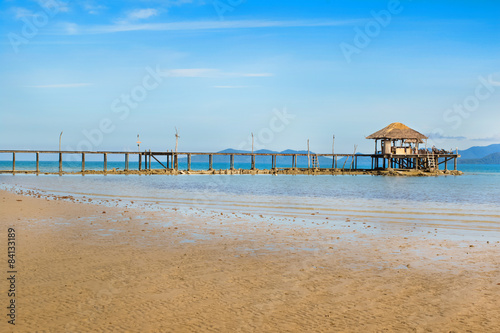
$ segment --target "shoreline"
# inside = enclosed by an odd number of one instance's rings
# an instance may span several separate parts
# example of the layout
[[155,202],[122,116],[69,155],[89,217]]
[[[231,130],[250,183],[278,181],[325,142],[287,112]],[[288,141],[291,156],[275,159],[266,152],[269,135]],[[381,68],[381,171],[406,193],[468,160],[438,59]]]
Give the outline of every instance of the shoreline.
[[463,172],[458,170],[437,170],[433,171],[393,169],[377,170],[361,170],[323,169],[310,169],[306,168],[304,169],[236,169],[190,170],[159,169],[145,170],[119,170],[115,169],[105,170],[90,170],[74,172],[41,172],[20,170],[18,171],[0,170],[0,174],[33,174],[56,175],[105,175],[109,174],[126,175],[218,175],[263,175],[267,174],[276,175],[361,175],[384,176],[424,177],[441,176],[454,176],[463,175]]
[[[272,217],[257,221],[252,215],[242,217],[229,212],[186,215],[174,208],[158,211],[72,202],[70,198],[21,195],[1,191],[0,239],[5,239],[7,227],[15,227],[18,235],[19,285],[17,331],[47,330],[60,332],[121,331],[137,332],[266,331],[410,331],[441,330],[494,332],[499,325],[500,259],[498,242],[441,240],[429,238],[409,227],[384,229],[380,224],[356,225],[346,222],[343,230],[327,228],[328,221],[310,226],[285,225],[274,222]],[[361,231],[368,228],[380,228],[376,235]],[[0,328],[10,330],[4,319]],[[3,293],[0,299],[4,303],[7,297]]]

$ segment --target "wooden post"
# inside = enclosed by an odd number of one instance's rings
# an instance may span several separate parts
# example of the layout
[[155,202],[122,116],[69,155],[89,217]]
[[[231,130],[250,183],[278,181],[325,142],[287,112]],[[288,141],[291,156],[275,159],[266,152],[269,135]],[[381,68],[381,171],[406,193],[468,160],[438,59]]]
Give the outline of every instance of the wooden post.
[[255,168],[255,155],[252,155],[251,158],[251,169],[254,170]]
[[139,151],[138,158],[138,170],[141,171],[142,167],[142,155]]
[[104,167],[103,165],[104,172],[107,172],[107,153],[104,153]]
[[276,157],[276,155],[272,155],[272,164],[271,169],[275,169]]
[[308,166],[309,169],[310,167],[310,155],[309,142],[309,138],[307,141],[308,154],[307,152]]
[[191,169],[191,155],[189,152],[187,155],[187,170],[190,171]]
[[59,173],[63,172],[62,171],[62,154],[60,151],[59,156]]
[[231,154],[230,157],[230,169],[233,170],[234,170],[234,154]]
[[167,150],[167,158],[166,156],[167,160],[166,161],[167,169],[170,169],[170,153],[169,155]]
[[447,167],[448,162],[448,158],[445,157],[444,160],[445,167],[445,171],[449,170],[448,169],[448,165]]
[[213,170],[213,154],[210,154],[209,157],[209,170]]
[[82,153],[81,166],[81,172],[85,172],[85,153]]
[[148,169],[151,170],[151,159],[152,153],[151,155],[151,150],[149,150],[149,158]]
[[128,171],[129,169],[129,153],[125,153],[125,171]]
[[297,155],[295,153],[292,157],[292,168],[296,168]]
[[39,152],[36,152],[36,171],[38,174],[39,170]]
[[144,156],[144,170],[147,170],[147,152],[145,149]]
[[174,155],[174,166],[175,170],[178,170],[178,156],[176,152]]
[[456,172],[457,168],[457,157],[455,157],[454,160],[454,169]]
[[418,157],[415,157],[414,160],[414,169],[417,170],[419,169],[418,164]]
[[15,152],[13,152],[13,156],[12,169],[13,173],[15,170]]

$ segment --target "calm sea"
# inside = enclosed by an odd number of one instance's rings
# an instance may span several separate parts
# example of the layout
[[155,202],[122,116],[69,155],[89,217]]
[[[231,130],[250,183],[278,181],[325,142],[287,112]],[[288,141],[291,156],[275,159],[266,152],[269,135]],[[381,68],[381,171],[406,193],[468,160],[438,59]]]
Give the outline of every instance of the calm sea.
[[94,175],[0,175],[0,188],[12,190],[19,189],[32,189],[48,194],[83,196],[101,199],[120,198],[127,202],[134,201],[134,205],[144,205],[148,207],[177,208],[188,210],[192,209],[286,216],[302,221],[325,219],[340,221],[348,220],[369,223],[384,223],[394,225],[413,225],[432,228],[442,227],[483,236],[500,236],[500,165],[460,165],[460,169],[466,173],[461,176],[420,177],[349,176],[265,175]]

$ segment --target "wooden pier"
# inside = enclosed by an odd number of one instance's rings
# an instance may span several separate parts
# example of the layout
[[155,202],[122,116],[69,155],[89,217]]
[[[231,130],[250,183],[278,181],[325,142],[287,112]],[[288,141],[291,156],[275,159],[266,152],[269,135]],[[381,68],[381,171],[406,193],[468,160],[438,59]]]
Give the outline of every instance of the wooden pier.
[[[284,170],[299,173],[307,173],[312,170],[333,171],[366,171],[397,170],[402,171],[415,170],[431,172],[439,170],[440,165],[444,165],[444,170],[448,171],[448,164],[453,161],[453,170],[457,171],[457,160],[461,155],[450,153],[435,153],[428,152],[416,154],[338,154],[258,153],[220,152],[216,153],[198,152],[154,152],[150,150],[141,152],[119,151],[79,151],[15,150],[0,150],[0,155],[5,154],[11,155],[11,168],[0,171],[4,173],[92,173],[96,170],[86,170],[86,155],[102,155],[102,173],[109,173],[116,172],[116,170],[108,170],[108,155],[123,155],[123,169],[119,173],[146,173],[156,170],[193,172],[191,160],[193,156],[208,156],[208,161],[205,171],[214,171],[214,156],[227,156],[230,174],[235,170],[235,156],[245,156],[250,157],[250,168],[244,170],[256,170],[256,160],[265,157],[271,157],[269,168],[262,169],[271,171]],[[40,169],[40,157],[44,154],[58,155],[58,172],[48,172]],[[16,154],[31,155],[35,162],[35,168],[31,170],[16,170]],[[63,156],[78,155],[81,162],[81,169],[77,172],[73,171],[68,172],[63,169]],[[298,157],[306,157],[308,161],[313,158],[317,162],[321,156],[331,159],[327,165],[319,166],[315,163],[306,167],[297,167]],[[290,157],[290,165],[278,167],[277,162],[278,157]],[[371,167],[358,167],[359,158],[371,158]],[[130,156],[137,155],[137,170],[130,169]],[[186,168],[179,170],[179,161],[182,157],[186,159]],[[152,169],[153,159],[162,167],[158,169]],[[340,159],[344,159],[343,163],[339,163]]]

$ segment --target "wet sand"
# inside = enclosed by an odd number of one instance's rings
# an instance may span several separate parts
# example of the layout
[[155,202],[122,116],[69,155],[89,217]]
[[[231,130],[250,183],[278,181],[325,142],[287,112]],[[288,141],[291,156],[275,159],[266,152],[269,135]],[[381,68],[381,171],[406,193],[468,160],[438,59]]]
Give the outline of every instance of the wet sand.
[[[54,200],[43,197],[22,196],[3,191],[0,195],[0,249],[6,254],[7,227],[14,227],[16,231],[17,275],[16,326],[8,325],[6,316],[2,315],[0,331],[29,332],[392,332],[497,332],[500,325],[500,242],[481,240],[468,241],[432,237],[438,230],[420,230],[407,226],[392,228],[384,225],[341,222],[342,228],[330,228],[333,219],[317,219],[305,226],[284,224],[269,216],[257,219],[255,215],[194,211],[188,214],[174,209],[155,211],[129,207],[115,207],[112,200],[105,205],[78,202],[70,197]],[[3,259],[0,303],[5,310],[8,303],[7,261]]]

